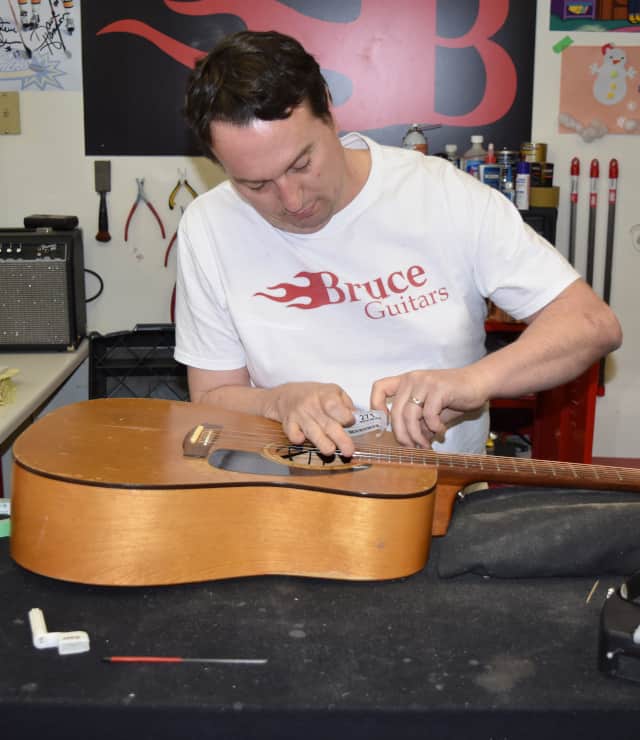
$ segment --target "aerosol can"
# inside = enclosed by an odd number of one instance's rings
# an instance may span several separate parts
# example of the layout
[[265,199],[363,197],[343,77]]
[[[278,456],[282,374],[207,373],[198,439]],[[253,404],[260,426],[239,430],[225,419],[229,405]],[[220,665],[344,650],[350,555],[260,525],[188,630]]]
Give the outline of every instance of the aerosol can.
[[423,133],[422,127],[417,124],[412,124],[401,141],[404,148],[413,149],[421,152],[426,155],[428,152],[428,143],[426,138]]

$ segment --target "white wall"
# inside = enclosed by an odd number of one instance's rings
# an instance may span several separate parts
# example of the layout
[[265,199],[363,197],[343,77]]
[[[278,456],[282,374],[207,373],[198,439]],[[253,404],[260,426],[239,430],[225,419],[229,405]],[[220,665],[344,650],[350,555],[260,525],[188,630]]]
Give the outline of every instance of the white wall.
[[[112,191],[108,197],[109,223],[113,240],[106,244],[96,242],[98,197],[94,191],[93,158],[84,157],[83,105],[81,92],[21,92],[20,96],[22,134],[0,136],[0,227],[22,226],[23,216],[33,213],[77,214],[83,229],[86,266],[100,274],[106,283],[103,296],[88,305],[89,330],[106,332],[133,328],[135,324],[169,321],[169,302],[175,274],[175,253],[167,270],[163,266],[163,254],[179,218],[179,209],[169,210],[167,200],[181,169],[186,169],[189,182],[200,192],[221,180],[222,172],[205,158],[159,157],[112,157]],[[629,230],[640,219],[635,192],[640,184],[639,140],[632,136],[610,136],[587,145],[576,136],[557,134],[560,58],[551,48],[564,34],[549,31],[549,0],[538,0],[533,140],[548,142],[550,160],[556,165],[556,184],[562,187],[557,246],[566,253],[568,226],[568,174],[571,157],[578,155],[583,163],[595,156],[606,162],[614,155],[622,162],[617,217],[612,303],[621,318],[625,332],[625,345],[609,362],[609,378],[604,398],[598,400],[594,454],[606,456],[639,456],[640,448],[635,442],[635,421],[640,415],[640,394],[636,380],[640,363],[636,281],[640,265],[640,253],[632,247]],[[135,177],[146,177],[146,192],[162,216],[168,236],[162,241],[155,221],[145,208],[139,209],[132,223],[129,242],[123,242],[126,216],[136,194]],[[611,39],[612,34],[571,33],[577,44],[599,45]],[[604,245],[605,196],[601,193],[598,245]],[[578,227],[578,239],[584,242],[586,231],[586,212],[582,213]],[[625,34],[624,44],[640,43],[635,34]],[[90,296],[96,288],[94,280],[87,278],[87,292]],[[596,280],[602,279],[599,262]],[[184,192],[177,203],[186,203]]]
[[[181,205],[186,205],[190,199],[183,188],[177,197],[177,206],[173,211],[168,208],[168,198],[179,177],[178,169],[186,169],[188,182],[200,193],[222,179],[222,170],[204,158],[160,157],[103,157],[111,160],[111,192],[107,197],[111,242],[96,242],[99,200],[94,187],[94,157],[84,157],[83,95],[79,92],[27,92],[20,92],[22,134],[0,136],[0,225],[4,227],[22,226],[23,216],[35,213],[77,215],[84,235],[85,266],[101,275],[105,283],[104,293],[95,301],[88,304],[88,321],[91,330],[103,332],[130,329],[137,323],[168,322],[170,298],[175,277],[175,250],[171,255],[168,269],[163,266],[164,252],[179,220]],[[157,223],[145,205],[139,205],[130,225],[129,241],[124,242],[124,227],[129,210],[137,195],[136,178],[143,178],[147,195],[161,216],[166,230],[166,238],[162,239]],[[86,281],[87,296],[93,295],[98,283],[89,276]]]
[[[554,182],[561,188],[559,218],[556,245],[566,256],[568,249],[569,227],[569,175],[571,158],[580,157],[581,167],[579,206],[576,234],[576,266],[585,274],[588,221],[588,170],[591,159],[598,158],[600,163],[600,181],[596,228],[596,249],[594,286],[601,293],[606,239],[608,162],[614,156],[620,163],[616,212],[613,269],[610,302],[622,322],[624,334],[623,347],[611,356],[607,364],[606,394],[597,401],[594,456],[640,457],[640,445],[637,440],[637,421],[640,417],[640,386],[638,382],[640,359],[640,317],[638,295],[638,277],[640,273],[640,246],[632,244],[631,227],[640,223],[638,192],[640,185],[640,137],[632,135],[609,135],[587,144],[576,134],[558,134],[559,94],[562,56],[552,50],[552,46],[568,34],[576,46],[599,46],[612,41],[620,46],[640,46],[640,33],[549,32],[549,0],[538,0],[532,140],[548,142],[548,159],[556,164]],[[640,85],[640,70],[634,82]]]

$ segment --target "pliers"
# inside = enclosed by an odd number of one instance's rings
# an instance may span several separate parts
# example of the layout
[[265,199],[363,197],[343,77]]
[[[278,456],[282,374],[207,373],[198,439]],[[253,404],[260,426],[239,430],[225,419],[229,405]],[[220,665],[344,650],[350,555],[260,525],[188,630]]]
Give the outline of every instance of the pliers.
[[[172,249],[177,239],[178,231],[177,227],[175,231],[171,238],[165,251],[164,260],[164,267],[166,268],[168,265],[169,256]],[[181,217],[184,212],[185,208],[180,205]]]
[[165,269],[168,265],[169,256],[173,246],[177,239],[177,229],[173,235],[166,249],[164,257],[164,265]]
[[198,194],[189,183],[186,178],[186,170],[178,170],[179,174],[179,179],[169,196],[168,203],[170,209],[174,210],[176,197],[181,187],[184,187],[188,191],[192,198],[196,198]]
[[124,234],[124,240],[128,241],[128,233],[131,220],[137,207],[140,202],[144,202],[148,207],[158,223],[163,239],[166,235],[163,223],[155,208],[147,198],[144,191],[144,178],[136,178],[136,181],[138,189],[137,197],[130,211],[126,222]]

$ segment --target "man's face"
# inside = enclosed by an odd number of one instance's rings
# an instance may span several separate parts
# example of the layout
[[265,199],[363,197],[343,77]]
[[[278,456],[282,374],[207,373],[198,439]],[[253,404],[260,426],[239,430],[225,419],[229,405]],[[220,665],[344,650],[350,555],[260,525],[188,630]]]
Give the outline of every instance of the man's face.
[[294,233],[312,233],[321,229],[346,203],[345,187],[346,171],[344,151],[337,137],[334,124],[314,116],[305,102],[294,109],[289,118],[271,121],[255,120],[246,127],[219,121],[212,123],[213,152],[222,165],[240,196],[253,207],[267,221],[277,228]]

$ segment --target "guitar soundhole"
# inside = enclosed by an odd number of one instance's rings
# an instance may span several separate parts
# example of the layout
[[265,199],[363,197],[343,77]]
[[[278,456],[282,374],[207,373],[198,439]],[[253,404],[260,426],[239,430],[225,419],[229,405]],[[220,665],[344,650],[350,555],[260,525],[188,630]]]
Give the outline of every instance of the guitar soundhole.
[[336,454],[325,456],[317,449],[309,446],[308,445],[270,445],[265,448],[265,455],[270,459],[295,468],[311,470],[315,472],[326,471],[336,471],[350,469],[360,469],[368,466],[356,465],[349,459]]

